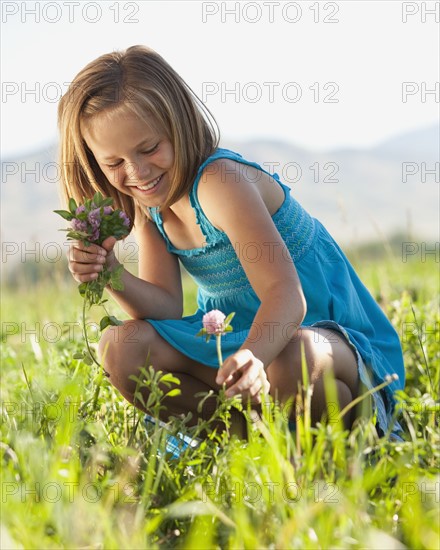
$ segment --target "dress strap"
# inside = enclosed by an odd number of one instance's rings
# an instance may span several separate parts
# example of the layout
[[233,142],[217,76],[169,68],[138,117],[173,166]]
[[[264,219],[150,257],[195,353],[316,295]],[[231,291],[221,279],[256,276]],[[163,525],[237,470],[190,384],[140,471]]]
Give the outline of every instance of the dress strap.
[[159,211],[159,207],[147,207],[147,209],[152,218],[152,219],[165,241],[166,241],[167,245],[170,244],[167,236],[163,228],[163,223],[162,218]]
[[273,178],[277,180],[284,190],[285,194],[285,198],[290,195],[290,188],[280,181],[278,173],[270,173],[257,163],[244,159],[242,155],[228,149],[222,148],[217,148],[215,152],[211,155],[200,165],[192,188],[189,195],[191,205],[195,212],[196,220],[199,225],[209,244],[225,240],[225,233],[215,228],[206,216],[199,202],[197,193],[198,185],[204,169],[212,162],[220,158],[228,158],[243,164],[254,167],[264,172]]

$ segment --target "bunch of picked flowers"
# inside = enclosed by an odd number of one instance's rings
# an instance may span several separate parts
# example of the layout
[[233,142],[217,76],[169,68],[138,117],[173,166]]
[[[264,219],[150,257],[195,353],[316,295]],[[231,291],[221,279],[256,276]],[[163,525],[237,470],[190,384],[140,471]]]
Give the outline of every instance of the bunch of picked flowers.
[[[94,244],[101,245],[109,237],[113,236],[118,240],[127,236],[131,229],[131,222],[127,215],[121,209],[113,209],[113,199],[104,197],[98,192],[90,199],[86,199],[82,205],[78,205],[72,197],[69,201],[69,210],[54,210],[60,216],[71,223],[71,227],[62,231],[67,231],[67,239],[80,241],[87,246]],[[107,300],[102,300],[104,289],[109,284],[113,290],[123,290],[122,274],[124,269],[121,265],[111,271],[104,265],[103,269],[95,280],[80,284],[78,290],[84,299],[83,306],[83,330],[88,352],[83,358],[89,365],[93,361],[99,365],[90,347],[88,340],[85,321],[86,309],[94,305],[104,305]],[[123,324],[106,311],[107,315],[100,320],[100,329],[104,330],[108,325],[118,325]]]

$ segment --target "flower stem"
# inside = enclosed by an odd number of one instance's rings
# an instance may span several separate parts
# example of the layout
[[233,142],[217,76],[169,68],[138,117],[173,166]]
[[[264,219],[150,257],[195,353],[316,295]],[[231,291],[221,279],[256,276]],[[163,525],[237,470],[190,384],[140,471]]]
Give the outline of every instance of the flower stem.
[[96,359],[92,350],[89,343],[88,338],[86,327],[86,305],[88,301],[88,290],[87,290],[83,301],[82,322],[82,327],[88,353],[94,362],[99,368],[100,366],[99,362]]
[[219,362],[219,366],[222,367],[223,363],[221,348],[221,334],[217,334],[216,337],[216,341],[217,353]]

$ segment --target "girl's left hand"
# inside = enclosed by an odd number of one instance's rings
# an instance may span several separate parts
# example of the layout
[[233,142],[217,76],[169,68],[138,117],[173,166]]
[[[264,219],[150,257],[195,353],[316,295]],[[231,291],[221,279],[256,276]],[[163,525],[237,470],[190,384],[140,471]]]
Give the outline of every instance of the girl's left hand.
[[242,349],[227,358],[224,362],[217,375],[216,379],[216,383],[220,385],[225,383],[227,388],[226,395],[228,397],[241,394],[244,400],[249,399],[254,404],[261,404],[261,389],[264,395],[269,394],[270,385],[262,361],[255,357],[251,351],[247,349]]

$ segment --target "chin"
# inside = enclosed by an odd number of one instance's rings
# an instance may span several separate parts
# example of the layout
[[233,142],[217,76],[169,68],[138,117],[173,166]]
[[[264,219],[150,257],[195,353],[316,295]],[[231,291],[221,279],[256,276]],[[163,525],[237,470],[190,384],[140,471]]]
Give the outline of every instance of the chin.
[[161,201],[157,199],[152,199],[148,200],[147,198],[141,198],[135,197],[138,203],[144,206],[152,208],[153,207],[158,207],[162,205],[162,201]]

